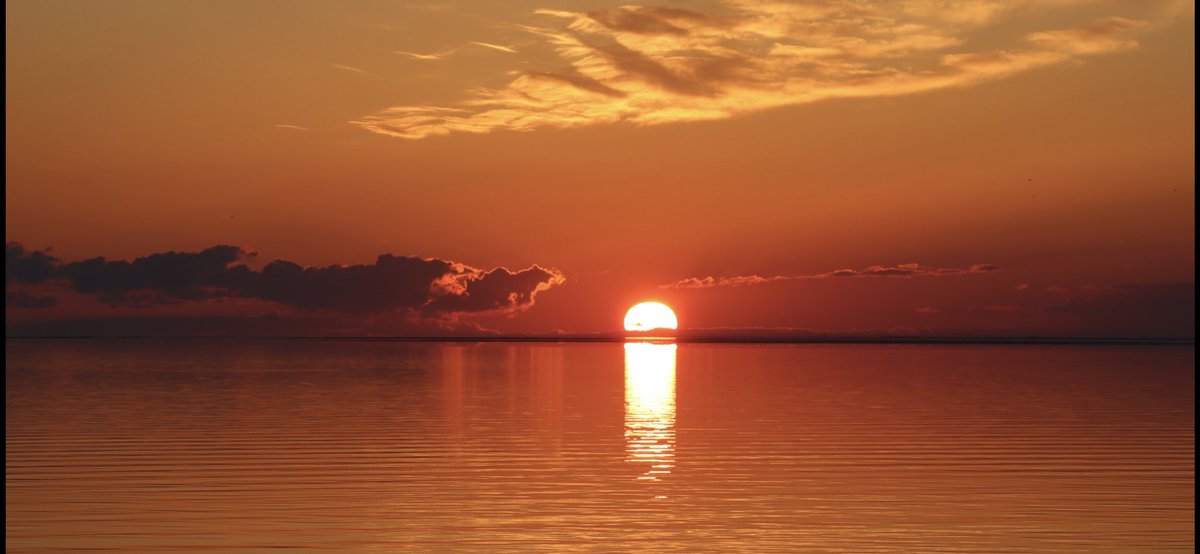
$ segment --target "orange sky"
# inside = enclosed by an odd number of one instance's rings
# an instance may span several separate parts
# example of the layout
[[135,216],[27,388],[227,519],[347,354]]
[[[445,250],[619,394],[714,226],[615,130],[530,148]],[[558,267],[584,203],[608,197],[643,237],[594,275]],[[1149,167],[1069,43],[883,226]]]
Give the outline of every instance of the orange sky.
[[[639,299],[662,299],[677,308],[682,326],[728,332],[974,335],[1194,336],[1194,12],[1191,2],[1042,1],[768,2],[673,2],[641,5],[594,2],[327,3],[117,1],[101,3],[22,1],[6,3],[6,240],[22,244],[9,266],[49,247],[53,276],[7,276],[6,330],[80,319],[261,315],[320,322],[287,328],[341,333],[598,332],[618,330],[624,310]],[[250,265],[253,280],[197,282],[187,290],[140,275],[116,283],[70,264],[96,256],[125,261],[159,252],[200,252],[215,245],[236,245],[258,253],[229,263]],[[276,258],[304,266],[371,264],[383,253],[443,260],[457,268],[415,300],[391,298],[386,271],[377,290],[336,271],[303,282],[257,277]],[[711,277],[704,287],[669,287]],[[545,273],[517,273],[536,264]]]

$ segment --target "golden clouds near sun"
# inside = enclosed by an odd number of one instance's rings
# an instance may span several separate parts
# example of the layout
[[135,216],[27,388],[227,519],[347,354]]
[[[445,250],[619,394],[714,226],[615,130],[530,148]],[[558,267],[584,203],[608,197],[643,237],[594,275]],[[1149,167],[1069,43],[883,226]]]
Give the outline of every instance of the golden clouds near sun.
[[677,329],[678,323],[675,313],[667,305],[657,302],[642,302],[629,309],[624,319],[624,330],[629,331],[648,331],[656,329]]

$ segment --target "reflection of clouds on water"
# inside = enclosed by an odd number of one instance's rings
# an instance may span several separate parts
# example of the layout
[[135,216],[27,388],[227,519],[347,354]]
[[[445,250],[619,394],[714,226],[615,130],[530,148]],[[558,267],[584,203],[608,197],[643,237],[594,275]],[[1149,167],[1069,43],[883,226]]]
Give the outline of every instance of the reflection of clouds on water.
[[625,343],[625,431],[627,454],[627,461],[645,465],[645,471],[638,479],[652,481],[657,481],[669,474],[674,466],[676,405],[675,400],[676,344]]

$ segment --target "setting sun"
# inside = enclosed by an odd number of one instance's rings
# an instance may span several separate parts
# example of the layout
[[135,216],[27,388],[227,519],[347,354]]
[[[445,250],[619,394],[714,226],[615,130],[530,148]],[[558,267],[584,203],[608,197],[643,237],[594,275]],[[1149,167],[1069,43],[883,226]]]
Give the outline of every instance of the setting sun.
[[642,302],[629,309],[624,319],[624,330],[629,331],[648,331],[656,329],[676,329],[678,325],[676,316],[672,309],[664,304],[657,302]]

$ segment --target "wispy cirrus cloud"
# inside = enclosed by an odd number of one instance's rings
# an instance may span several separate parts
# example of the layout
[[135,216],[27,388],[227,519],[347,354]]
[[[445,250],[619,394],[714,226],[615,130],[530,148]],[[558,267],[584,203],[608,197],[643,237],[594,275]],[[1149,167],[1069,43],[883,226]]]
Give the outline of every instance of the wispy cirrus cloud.
[[[437,61],[444,60],[459,52],[460,48],[450,48],[444,50],[428,53],[421,53],[402,50],[397,50],[392,53],[414,60],[423,61]],[[479,41],[468,41],[468,44],[478,46],[485,49],[512,54],[516,54],[520,51],[507,46],[491,43]]]
[[506,53],[515,54],[519,51],[507,46],[490,43],[486,42],[478,41],[470,41],[470,43],[478,46]]
[[812,274],[795,274],[770,276],[748,275],[729,277],[691,277],[667,284],[660,285],[660,289],[701,289],[705,288],[747,286],[789,281],[876,277],[896,277],[900,278],[957,276],[964,275],[990,274],[1002,270],[999,266],[992,264],[976,264],[961,268],[948,267],[943,268],[924,266],[915,262],[890,266],[873,265],[863,269],[842,269],[828,272]]
[[[875,2],[843,1],[799,3],[726,0],[710,13],[669,7],[630,5],[584,13],[551,9],[536,10],[546,24],[515,26],[555,53],[554,61],[540,60],[541,69],[521,71],[504,87],[478,90],[462,102],[449,106],[396,106],[351,122],[365,129],[394,137],[417,139],[456,132],[485,133],[497,130],[528,131],[542,127],[572,127],[621,122],[644,125],[723,119],[762,110],[835,98],[895,96],[970,85],[1076,59],[1136,48],[1135,34],[1151,22],[1112,15],[1095,19],[1095,9],[1077,9],[1087,0],[1038,2],[988,0]],[[1061,28],[1012,31],[997,24],[1006,15],[1030,6],[1080,12],[1078,24]],[[1010,35],[1002,47],[972,47],[975,36],[1000,33]],[[516,49],[484,42],[472,44],[516,54]]]
[[424,61],[434,61],[444,59],[454,54],[458,49],[448,49],[443,51],[426,54],[398,50],[393,53],[412,59]]
[[371,75],[373,74],[363,69],[343,64],[331,63],[330,66],[332,68],[350,72],[362,74],[367,75]]

